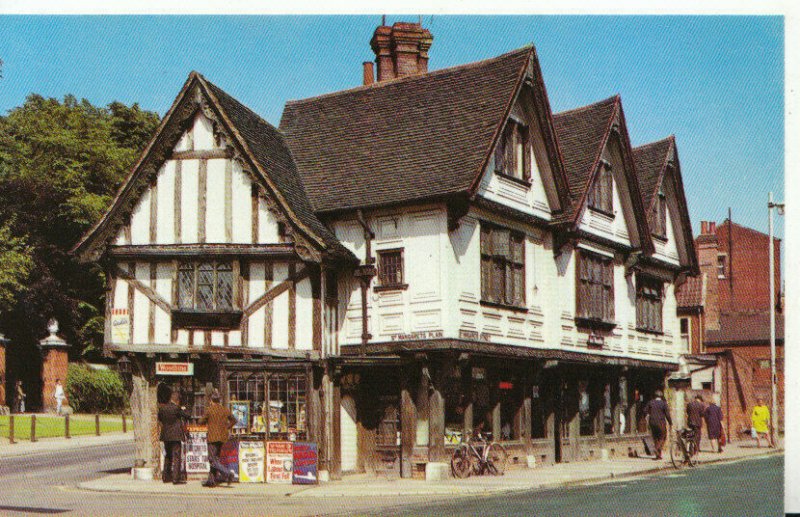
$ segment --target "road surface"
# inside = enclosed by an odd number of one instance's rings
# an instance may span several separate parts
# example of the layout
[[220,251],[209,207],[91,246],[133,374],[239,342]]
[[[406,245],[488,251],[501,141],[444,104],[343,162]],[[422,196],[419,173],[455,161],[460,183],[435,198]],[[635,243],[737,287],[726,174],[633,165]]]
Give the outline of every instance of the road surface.
[[54,453],[42,453],[0,459],[0,515],[208,515],[315,515],[326,514],[349,515],[565,515],[710,515],[745,516],[782,515],[783,487],[783,457],[779,456],[654,475],[618,482],[545,491],[532,491],[487,497],[470,496],[458,499],[420,497],[362,498],[338,497],[329,499],[278,497],[225,497],[227,491],[216,489],[205,495],[159,495],[92,492],[78,489],[77,483],[102,477],[110,473],[127,471],[133,460],[133,444],[101,445]]

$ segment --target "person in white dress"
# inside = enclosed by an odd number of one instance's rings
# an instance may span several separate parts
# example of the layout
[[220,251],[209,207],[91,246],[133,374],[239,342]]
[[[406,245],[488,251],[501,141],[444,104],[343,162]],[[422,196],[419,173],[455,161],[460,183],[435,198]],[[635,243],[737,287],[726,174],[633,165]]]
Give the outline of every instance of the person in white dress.
[[62,408],[63,402],[66,398],[64,389],[59,379],[57,379],[55,388],[54,393],[54,397],[56,401],[57,406],[56,410],[58,415],[62,415]]

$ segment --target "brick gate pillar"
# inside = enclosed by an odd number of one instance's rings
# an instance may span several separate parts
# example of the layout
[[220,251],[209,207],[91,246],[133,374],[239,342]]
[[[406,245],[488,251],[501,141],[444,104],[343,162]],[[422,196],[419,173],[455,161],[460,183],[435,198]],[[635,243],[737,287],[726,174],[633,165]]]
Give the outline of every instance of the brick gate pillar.
[[41,372],[42,382],[42,399],[43,411],[48,412],[55,411],[56,407],[56,402],[53,396],[57,380],[61,380],[62,386],[66,384],[66,380],[68,364],[68,352],[69,346],[66,341],[57,335],[58,329],[58,324],[55,319],[51,319],[48,325],[49,336],[43,339],[39,342],[38,347],[42,355],[42,368]]
[[6,375],[6,347],[9,341],[1,332],[0,334],[0,414],[7,414],[8,410],[8,402],[6,402],[12,398],[6,396],[6,384],[7,380]]

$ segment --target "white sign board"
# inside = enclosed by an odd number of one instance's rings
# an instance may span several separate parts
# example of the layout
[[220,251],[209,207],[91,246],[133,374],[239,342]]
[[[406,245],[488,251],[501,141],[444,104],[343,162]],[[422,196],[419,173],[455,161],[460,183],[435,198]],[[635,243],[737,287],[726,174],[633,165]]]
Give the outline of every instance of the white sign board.
[[210,465],[208,461],[207,432],[205,426],[188,426],[188,432],[189,438],[186,447],[186,470],[187,474],[208,473],[210,469]]
[[239,442],[239,483],[256,482],[264,482],[265,456],[264,442],[246,441]]
[[130,334],[130,323],[129,312],[127,308],[123,309],[113,309],[111,317],[111,339],[113,343],[128,343]]
[[267,483],[284,483],[291,484],[292,480],[293,464],[293,444],[290,442],[267,442]]
[[194,373],[194,364],[190,362],[156,362],[156,375],[188,376],[192,376]]

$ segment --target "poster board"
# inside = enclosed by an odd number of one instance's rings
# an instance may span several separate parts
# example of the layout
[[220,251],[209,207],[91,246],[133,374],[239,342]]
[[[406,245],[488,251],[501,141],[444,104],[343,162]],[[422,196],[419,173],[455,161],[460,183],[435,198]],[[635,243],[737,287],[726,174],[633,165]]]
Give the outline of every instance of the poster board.
[[207,426],[192,425],[187,426],[188,436],[188,440],[186,443],[186,474],[207,474],[211,468],[208,460],[207,431]]
[[292,442],[267,442],[267,483],[282,483],[291,484],[292,480],[293,464],[293,446]]
[[317,444],[313,442],[295,442],[293,445],[293,461],[292,484],[318,484],[317,472],[318,468],[318,455]]
[[234,472],[238,479],[239,473],[239,442],[234,440],[229,440],[223,444],[220,453],[220,461],[226,468],[230,472]]
[[126,343],[129,341],[130,331],[130,320],[128,308],[122,309],[116,308],[118,309],[112,309],[111,326],[111,341],[114,343]]
[[244,483],[256,483],[265,481],[265,452],[264,443],[260,441],[240,441],[238,449],[239,471],[239,482]]
[[245,430],[248,428],[249,416],[249,402],[245,401],[230,401],[230,410],[233,416],[237,420],[232,429]]

